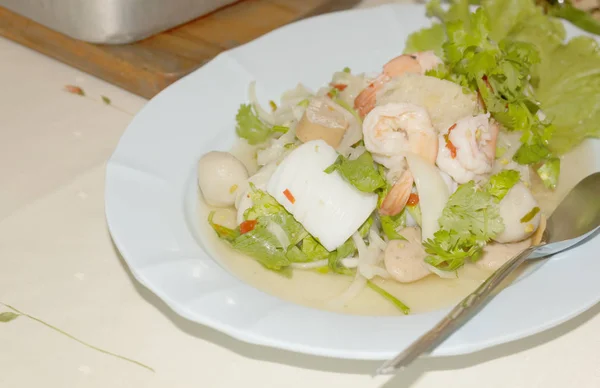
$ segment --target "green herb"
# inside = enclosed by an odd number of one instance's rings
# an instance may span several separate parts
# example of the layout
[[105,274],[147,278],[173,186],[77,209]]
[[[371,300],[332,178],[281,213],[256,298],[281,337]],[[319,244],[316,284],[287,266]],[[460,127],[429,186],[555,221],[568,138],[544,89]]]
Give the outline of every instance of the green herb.
[[522,223],[525,223],[530,221],[540,212],[540,208],[538,207],[534,207],[533,209],[520,219],[521,224]]
[[1,321],[3,322],[7,322],[16,318],[13,315],[25,317],[39,323],[56,332],[68,338],[85,346],[86,347],[99,352],[133,364],[137,365],[146,369],[152,372],[155,372],[154,369],[142,363],[132,359],[113,353],[103,349],[92,345],[79,339],[68,333],[34,316],[19,310],[12,306],[5,303],[0,302],[0,304],[13,311],[15,313],[10,313],[10,315],[5,315],[5,317],[12,317],[7,321]]
[[109,98],[105,96],[101,96],[102,101],[107,105],[110,105],[111,104],[111,100]]
[[351,69],[348,67],[344,67],[343,72],[347,73],[351,73]]
[[492,197],[489,193],[476,187],[474,181],[460,185],[455,193],[451,195],[445,207],[439,220],[440,229],[434,235],[434,239],[428,239],[424,244],[426,252],[430,255],[426,258],[426,262],[442,270],[453,271],[461,267],[466,259],[477,260],[485,243],[504,230],[504,226],[497,205],[491,201]]
[[310,102],[309,99],[304,99],[297,104],[297,105],[302,107],[306,107],[308,106]]
[[406,226],[406,212],[404,211],[399,214],[394,216],[384,216],[380,215],[380,220],[383,232],[389,240],[405,240],[405,238],[396,231]]
[[374,222],[374,218],[372,214],[365,222],[364,222],[358,230],[359,235],[364,238],[366,238]]
[[345,109],[349,112],[356,118],[359,123],[362,123],[362,120],[358,113],[347,103],[344,100],[337,98],[333,101]]
[[351,275],[355,273],[355,270],[347,268],[342,265],[341,260],[348,257],[352,257],[356,252],[356,247],[352,239],[350,238],[342,245],[335,251],[331,252],[328,258],[328,265],[329,269],[335,273],[346,275]]
[[304,238],[298,245],[293,247],[289,249],[287,255],[288,259],[292,262],[312,262],[325,259],[330,255],[330,252],[325,249],[315,238],[309,235]]
[[373,281],[367,280],[367,286],[380,295],[395,305],[402,313],[406,315],[410,314],[410,308],[398,299],[383,289],[372,282]]
[[365,151],[361,156],[354,160],[350,160],[340,155],[336,161],[323,172],[330,174],[337,170],[343,178],[359,190],[363,192],[371,193],[380,188],[384,187],[386,183],[385,179],[381,176],[380,172],[376,166],[370,153]]
[[542,164],[536,171],[542,180],[545,186],[550,189],[555,189],[557,185],[560,172],[560,159],[556,158],[552,158]]
[[272,134],[272,128],[271,128],[260,120],[250,104],[242,104],[239,109],[236,118],[237,123],[236,130],[238,136],[247,140],[249,144],[254,145],[262,143],[268,140]]
[[214,229],[218,236],[220,238],[230,242],[235,240],[240,234],[239,229],[231,229],[221,225],[214,223],[213,219],[214,217],[215,211],[212,211],[208,217],[208,221],[212,228]]
[[16,313],[12,312],[4,312],[0,313],[0,322],[2,323],[6,323],[11,321],[19,317],[20,315]]
[[274,132],[283,133],[285,134],[286,133],[289,131],[289,127],[276,125],[272,127],[272,129]]
[[416,204],[418,205],[412,206],[406,205],[406,209],[411,216],[419,226],[422,226],[422,215],[420,207],[420,204]]
[[497,203],[502,200],[511,188],[520,181],[520,172],[513,170],[505,170],[501,172],[492,176],[486,185],[484,189],[494,198]]
[[575,7],[567,0],[561,4],[557,4],[554,6],[549,7],[548,12],[550,15],[564,19],[569,21],[578,27],[593,34],[600,35],[600,21],[594,18],[590,13]]

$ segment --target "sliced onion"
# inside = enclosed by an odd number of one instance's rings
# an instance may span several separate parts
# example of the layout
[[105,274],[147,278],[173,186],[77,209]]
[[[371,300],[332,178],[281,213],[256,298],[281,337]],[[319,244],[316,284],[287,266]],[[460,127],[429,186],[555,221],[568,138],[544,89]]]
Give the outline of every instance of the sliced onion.
[[275,236],[281,245],[282,247],[286,248],[290,245],[290,241],[287,234],[280,225],[274,222],[271,222],[267,224],[267,230]]
[[449,197],[449,190],[438,170],[435,166],[427,162],[419,156],[414,154],[408,154],[406,157],[417,188],[422,216],[422,241],[432,238],[434,234],[439,228],[438,220],[441,215],[444,208]]
[[359,258],[351,257],[346,257],[348,258],[341,259],[341,264],[346,268],[355,268],[357,267],[359,262],[358,259]]
[[348,288],[340,295],[329,302],[332,307],[340,308],[346,305],[363,291],[367,283],[367,279],[363,276],[357,271],[356,277]]
[[324,260],[314,261],[315,262],[301,263],[292,263],[289,265],[293,268],[298,269],[312,269],[317,268],[324,267],[328,265],[328,261],[329,260],[325,259]]
[[252,81],[249,86],[249,101],[253,106],[257,113],[260,119],[267,123],[271,125],[275,125],[275,120],[272,114],[263,109],[258,100],[256,93],[256,81]]
[[437,268],[429,264],[424,262],[424,264],[428,269],[431,272],[435,274],[441,278],[449,279],[453,279],[458,278],[458,276],[457,271],[444,271]]

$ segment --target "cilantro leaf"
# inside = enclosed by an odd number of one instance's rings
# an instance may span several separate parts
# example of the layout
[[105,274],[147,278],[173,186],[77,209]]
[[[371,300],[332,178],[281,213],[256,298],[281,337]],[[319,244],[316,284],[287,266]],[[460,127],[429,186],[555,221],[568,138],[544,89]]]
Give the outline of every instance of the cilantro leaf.
[[393,216],[384,216],[380,215],[380,220],[383,232],[389,240],[404,240],[405,238],[398,233],[397,230],[403,228],[406,224],[406,213],[407,212],[403,211],[397,215]]
[[492,176],[489,180],[484,189],[498,202],[503,199],[510,189],[516,184],[520,181],[520,173],[515,170],[505,170]]
[[547,188],[551,189],[555,189],[557,185],[560,172],[560,159],[556,158],[552,158],[543,163],[536,171],[544,184]]
[[247,140],[249,144],[254,145],[262,143],[268,140],[273,133],[272,128],[261,121],[250,104],[241,104],[236,117],[237,126],[236,127],[236,132],[238,136]]
[[340,155],[336,161],[324,171],[329,174],[330,174],[337,170],[341,176],[356,188],[363,192],[371,193],[380,188],[385,186],[386,182],[375,165],[372,157],[369,152],[365,152],[355,160],[350,160]]
[[499,213],[498,206],[491,200],[493,196],[486,191],[476,187],[475,182],[471,181],[458,187],[457,191],[451,195],[445,207],[439,220],[440,229],[434,235],[434,239],[428,239],[424,244],[425,250],[430,255],[426,258],[426,262],[442,270],[451,271],[456,269],[463,265],[466,259],[477,260],[482,249],[486,242],[493,238],[504,230],[504,225]]

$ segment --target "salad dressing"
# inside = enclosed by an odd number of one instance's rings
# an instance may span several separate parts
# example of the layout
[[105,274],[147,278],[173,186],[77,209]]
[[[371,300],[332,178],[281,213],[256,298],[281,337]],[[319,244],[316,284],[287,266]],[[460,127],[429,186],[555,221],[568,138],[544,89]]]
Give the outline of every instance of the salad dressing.
[[[335,305],[332,301],[349,287],[353,277],[329,273],[322,273],[312,270],[294,270],[291,279],[266,269],[255,260],[230,248],[227,243],[219,239],[206,221],[211,210],[216,210],[206,204],[201,197],[197,205],[201,239],[206,250],[213,257],[227,270],[242,281],[267,293],[288,301],[309,307],[343,313],[363,315],[399,315],[397,308],[373,291],[367,288],[345,306]],[[458,270],[458,279],[443,279],[433,274],[413,283],[403,284],[390,280],[376,279],[375,283],[398,298],[410,307],[412,314],[431,311],[455,304],[471,292],[491,274],[490,270],[480,268],[474,265],[468,264]],[[577,182],[594,170],[594,156],[591,142],[585,142],[563,157],[561,180],[556,190],[552,192],[546,190],[539,179],[532,181],[532,189],[544,214],[549,215],[558,203]],[[255,148],[240,140],[233,148],[231,152],[247,165],[250,174],[256,171]],[[522,271],[527,271],[527,265]]]

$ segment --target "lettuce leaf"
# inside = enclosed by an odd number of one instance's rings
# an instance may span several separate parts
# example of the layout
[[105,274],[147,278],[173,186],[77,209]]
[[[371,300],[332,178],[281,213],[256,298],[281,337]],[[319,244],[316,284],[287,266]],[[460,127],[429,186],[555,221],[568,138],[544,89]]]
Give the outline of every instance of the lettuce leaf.
[[549,140],[549,147],[556,153],[560,155],[569,151],[587,137],[600,137],[600,62],[600,47],[594,39],[587,37],[576,37],[568,43],[557,48],[546,56],[539,69],[539,82],[536,93],[541,103],[542,111],[553,123],[555,128],[553,136]]
[[442,270],[449,271],[455,270],[462,266],[466,259],[477,260],[485,243],[504,230],[504,225],[499,213],[498,207],[492,200],[492,195],[486,191],[476,187],[475,182],[471,181],[458,187],[457,191],[451,195],[445,207],[439,220],[440,229],[434,235],[434,239],[428,239],[424,244],[425,250],[429,255],[425,258],[426,262]]
[[340,155],[336,161],[323,172],[330,174],[337,170],[342,177],[359,190],[363,192],[371,193],[380,188],[385,186],[386,182],[376,166],[370,153],[365,151],[361,156],[354,160],[348,159]]
[[595,18],[590,13],[575,7],[568,1],[565,1],[564,3],[553,6],[549,8],[549,14],[569,21],[580,28],[584,30],[600,36],[600,21]]
[[294,246],[288,250],[287,255],[288,259],[292,262],[311,262],[321,260],[328,258],[330,252],[325,249],[315,238],[309,235],[304,238],[297,246]]
[[214,230],[217,234],[219,238],[230,242],[235,240],[240,234],[239,229],[231,229],[219,224],[214,223],[214,217],[215,211],[209,212],[208,220],[209,224]]
[[431,27],[422,29],[412,33],[408,37],[405,46],[404,53],[408,54],[423,51],[433,51],[437,56],[442,57],[443,55],[442,45],[446,38],[445,29],[443,25],[435,22]]
[[341,246],[335,251],[331,252],[328,258],[328,266],[331,271],[335,273],[346,275],[351,275],[355,273],[355,269],[350,269],[345,267],[341,264],[341,260],[348,257],[354,256],[357,250],[357,249],[352,239],[350,238]]

